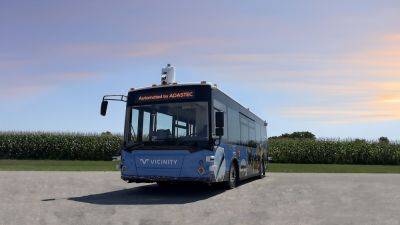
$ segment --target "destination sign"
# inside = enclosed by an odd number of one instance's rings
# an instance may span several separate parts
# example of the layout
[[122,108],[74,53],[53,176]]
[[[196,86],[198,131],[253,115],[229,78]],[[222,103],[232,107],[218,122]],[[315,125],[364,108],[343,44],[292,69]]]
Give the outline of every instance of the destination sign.
[[155,101],[177,100],[182,99],[188,99],[196,97],[193,91],[178,91],[176,92],[165,93],[159,94],[154,94],[142,95],[138,97],[138,101],[140,102]]
[[128,93],[128,106],[134,105],[138,105],[158,103],[186,102],[195,101],[209,101],[211,97],[211,87],[204,85],[188,85],[186,86],[171,86],[152,88],[132,91]]

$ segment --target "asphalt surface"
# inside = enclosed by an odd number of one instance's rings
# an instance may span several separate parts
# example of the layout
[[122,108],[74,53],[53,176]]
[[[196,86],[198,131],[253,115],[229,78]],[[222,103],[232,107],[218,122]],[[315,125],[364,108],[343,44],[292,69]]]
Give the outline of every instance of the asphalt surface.
[[342,224],[400,224],[400,174],[295,174],[273,173],[263,179],[246,182],[236,189],[226,191],[220,188],[210,188],[206,186],[181,186],[165,189],[153,184],[128,184],[119,179],[119,173],[115,172],[0,172],[0,224],[74,224],[138,224],[142,225],[161,224],[217,224],[221,225],[228,224]]

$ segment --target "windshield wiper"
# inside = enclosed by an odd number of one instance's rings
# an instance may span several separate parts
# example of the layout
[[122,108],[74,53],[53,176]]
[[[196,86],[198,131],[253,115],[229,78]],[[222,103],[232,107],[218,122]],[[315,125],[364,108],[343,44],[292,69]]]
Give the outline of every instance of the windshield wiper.
[[131,151],[136,148],[145,145],[142,143],[132,143],[132,144],[126,147],[125,150],[127,151]]
[[132,141],[134,141],[136,136],[136,134],[132,124],[130,126],[130,133]]
[[177,145],[184,145],[195,146],[196,144],[197,143],[192,140],[190,140],[178,139],[177,141]]

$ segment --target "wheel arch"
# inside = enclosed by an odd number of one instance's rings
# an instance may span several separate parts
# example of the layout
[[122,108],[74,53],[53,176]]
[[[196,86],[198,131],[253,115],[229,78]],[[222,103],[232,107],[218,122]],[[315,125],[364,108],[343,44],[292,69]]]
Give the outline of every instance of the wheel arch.
[[236,165],[235,166],[236,171],[239,177],[240,180],[239,162],[239,160],[235,157],[233,158],[232,159],[230,163],[228,171],[229,171],[232,164]]

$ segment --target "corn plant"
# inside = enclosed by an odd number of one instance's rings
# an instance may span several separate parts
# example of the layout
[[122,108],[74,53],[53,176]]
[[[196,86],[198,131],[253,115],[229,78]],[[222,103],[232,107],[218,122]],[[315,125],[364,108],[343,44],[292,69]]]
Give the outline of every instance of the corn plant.
[[375,164],[400,165],[400,144],[398,143],[376,142],[361,140],[317,139],[318,140],[308,139],[297,139],[280,138],[269,140],[269,153],[274,162],[285,163],[305,163],[346,164]]
[[84,134],[72,133],[62,133],[26,132],[0,132],[0,159],[43,159],[66,160],[111,160],[113,156],[117,155],[119,151],[121,142],[121,136],[115,135]]

